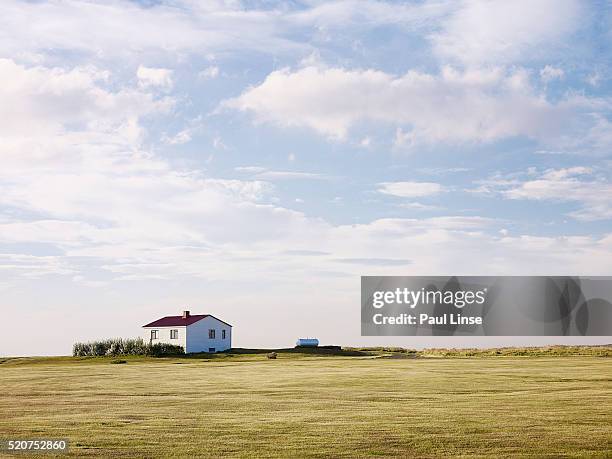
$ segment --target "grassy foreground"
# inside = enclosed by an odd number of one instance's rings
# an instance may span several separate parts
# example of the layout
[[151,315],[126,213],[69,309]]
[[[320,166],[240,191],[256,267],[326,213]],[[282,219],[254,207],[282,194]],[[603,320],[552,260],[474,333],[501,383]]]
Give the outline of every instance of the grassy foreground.
[[150,358],[125,358],[126,364],[111,364],[112,358],[0,359],[0,438],[69,438],[72,456],[113,456],[150,457],[221,456],[330,457],[479,455],[484,456],[612,456],[612,358],[585,356],[564,357],[436,358],[390,358],[304,355],[280,353],[276,361],[257,353],[211,359],[195,358],[156,359]]

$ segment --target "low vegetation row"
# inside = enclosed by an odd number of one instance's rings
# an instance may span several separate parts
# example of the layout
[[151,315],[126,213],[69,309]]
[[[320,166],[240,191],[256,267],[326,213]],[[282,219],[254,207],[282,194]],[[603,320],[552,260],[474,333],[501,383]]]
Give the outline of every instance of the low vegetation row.
[[521,356],[541,357],[548,356],[552,357],[557,356],[583,356],[612,357],[612,345],[575,346],[553,345],[552,346],[528,347],[479,348],[461,348],[457,349],[441,348],[432,348],[420,350],[408,349],[396,347],[371,347],[343,348],[343,349],[376,354],[377,353],[389,353],[406,354],[415,357],[476,357]]
[[612,346],[608,345],[592,346],[562,346],[527,347],[511,347],[488,349],[427,349],[422,352],[422,356],[459,357],[483,357],[506,356],[544,357],[567,356],[583,356],[612,357]]
[[[559,346],[494,348],[488,349],[467,348],[460,349],[434,348],[419,350],[396,347],[354,347],[324,346],[311,348],[301,347],[282,349],[250,349],[236,348],[216,354],[206,354],[206,358],[216,358],[258,354],[267,354],[267,358],[274,359],[281,354],[289,354],[318,356],[373,357],[377,356],[399,358],[433,358],[437,357],[450,358],[483,357],[514,357],[518,356],[531,357],[578,356],[612,357],[612,345],[586,346]],[[149,344],[140,338],[132,339],[115,338],[74,344],[73,349],[73,357],[123,356],[144,356],[161,357],[186,355],[183,347],[164,343]],[[187,354],[188,358],[200,358],[202,354]]]
[[157,343],[153,344],[147,343],[141,338],[133,339],[114,338],[116,339],[111,339],[81,343],[75,343],[73,346],[73,356],[77,357],[96,356],[115,356],[138,355],[158,357],[169,356],[175,356],[184,354],[184,350],[182,346],[173,345],[164,343]]

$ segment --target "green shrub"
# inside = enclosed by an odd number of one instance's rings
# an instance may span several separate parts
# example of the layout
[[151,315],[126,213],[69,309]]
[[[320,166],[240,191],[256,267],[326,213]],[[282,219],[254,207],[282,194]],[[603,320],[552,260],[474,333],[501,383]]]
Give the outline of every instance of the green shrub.
[[185,353],[182,346],[175,345],[164,343],[156,343],[148,346],[146,351],[146,355],[157,357],[179,355]]
[[106,349],[106,355],[116,356],[119,355],[124,355],[125,353],[124,351],[123,340],[119,339],[115,339],[113,340],[109,340],[108,345]]
[[75,343],[73,346],[73,356],[81,357],[92,356],[112,356],[135,355],[144,355],[158,357],[184,354],[184,350],[182,346],[173,345],[164,343],[154,343],[156,344],[145,343],[142,338],[132,339],[113,338],[115,339],[110,339],[85,343]]
[[89,345],[85,343],[75,343],[73,346],[73,356],[88,356],[89,354]]

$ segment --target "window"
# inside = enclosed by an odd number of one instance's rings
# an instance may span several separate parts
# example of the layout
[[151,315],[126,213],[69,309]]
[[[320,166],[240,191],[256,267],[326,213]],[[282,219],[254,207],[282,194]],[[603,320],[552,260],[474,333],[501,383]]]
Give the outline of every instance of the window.
[[224,330],[226,329],[222,330],[222,339],[226,339],[226,330]]
[[172,329],[174,330],[170,330],[170,339],[178,339],[178,330],[176,329]]
[[216,348],[209,348],[209,352],[213,353],[216,352]]
[[158,338],[158,330],[151,330],[151,340],[159,339]]
[[215,339],[215,329],[209,329],[209,339]]

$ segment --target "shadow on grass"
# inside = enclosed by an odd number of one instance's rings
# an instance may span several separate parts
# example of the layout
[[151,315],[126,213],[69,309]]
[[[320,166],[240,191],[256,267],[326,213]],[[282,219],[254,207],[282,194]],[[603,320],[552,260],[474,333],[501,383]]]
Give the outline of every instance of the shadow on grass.
[[181,357],[200,359],[204,358],[209,359],[213,359],[244,356],[251,355],[258,355],[267,354],[274,352],[280,355],[313,356],[332,356],[361,357],[373,355],[370,351],[362,350],[341,348],[340,346],[320,346],[318,347],[300,347],[290,348],[268,349],[233,348],[226,351],[215,353],[195,353],[187,354]]

